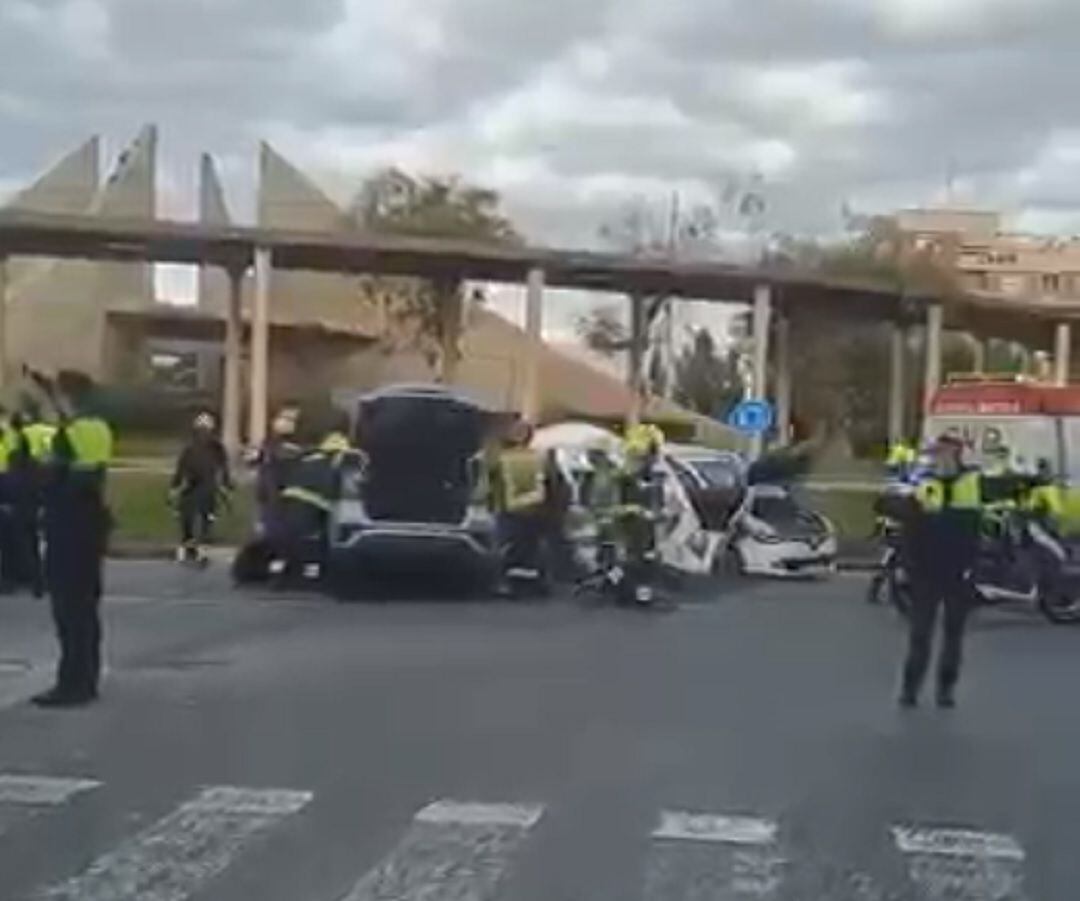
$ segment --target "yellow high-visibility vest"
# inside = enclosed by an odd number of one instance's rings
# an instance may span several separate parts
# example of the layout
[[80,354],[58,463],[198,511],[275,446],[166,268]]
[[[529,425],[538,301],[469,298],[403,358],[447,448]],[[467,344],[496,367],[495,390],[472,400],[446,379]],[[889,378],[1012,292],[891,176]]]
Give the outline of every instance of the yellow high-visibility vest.
[[23,427],[22,431],[27,444],[30,455],[34,460],[41,461],[47,457],[51,451],[53,440],[57,430],[54,425],[42,422],[33,422]]
[[935,513],[947,508],[965,510],[978,510],[982,508],[981,487],[981,480],[979,472],[963,472],[953,481],[951,496],[946,506],[945,481],[936,477],[929,477],[923,480],[916,486],[915,497],[921,508],[927,513]]
[[502,478],[502,506],[507,511],[520,510],[540,504],[544,500],[543,479],[543,465],[539,454],[528,448],[515,448],[501,451],[498,462]]
[[113,452],[113,434],[111,429],[102,418],[90,416],[80,416],[60,427],[53,441],[54,449],[62,434],[70,446],[73,466],[77,468],[94,469],[107,467],[111,463]]

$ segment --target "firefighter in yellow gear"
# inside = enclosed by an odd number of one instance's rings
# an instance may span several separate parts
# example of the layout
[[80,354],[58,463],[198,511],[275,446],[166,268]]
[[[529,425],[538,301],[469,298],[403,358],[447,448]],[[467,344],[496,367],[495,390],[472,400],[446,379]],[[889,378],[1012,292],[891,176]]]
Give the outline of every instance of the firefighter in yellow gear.
[[546,569],[541,554],[543,533],[544,475],[544,460],[542,454],[530,447],[533,433],[532,425],[518,417],[509,427],[502,445],[495,454],[490,466],[489,481],[493,509],[496,513],[498,541],[503,554],[503,579],[522,579],[535,581],[539,587],[546,587]]

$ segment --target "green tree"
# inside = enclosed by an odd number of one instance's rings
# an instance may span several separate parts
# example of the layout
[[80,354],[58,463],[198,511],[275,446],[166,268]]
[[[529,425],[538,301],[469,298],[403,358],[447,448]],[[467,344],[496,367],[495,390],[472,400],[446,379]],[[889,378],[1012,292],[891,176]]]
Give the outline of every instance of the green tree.
[[[793,322],[794,405],[798,417],[829,433],[843,432],[856,454],[877,454],[886,441],[889,373],[889,338],[886,329],[877,325],[861,325],[839,320],[818,318]],[[825,243],[780,237],[764,262],[768,267],[820,272],[834,278],[911,293],[947,297],[960,290],[949,256],[950,248],[943,244],[918,245],[900,231],[892,217],[871,217],[858,222],[858,229],[843,241]],[[943,345],[944,371],[961,371],[970,368],[973,357],[970,345],[962,336],[947,335]],[[910,396],[921,396],[920,368],[909,364]]]
[[697,412],[710,416],[726,413],[742,395],[742,382],[740,377],[738,353],[732,345],[720,352],[710,331],[704,328],[694,330],[692,341],[680,353],[675,363],[675,378],[674,395],[679,403]]
[[[457,176],[443,177],[409,174],[393,167],[379,172],[367,179],[355,196],[349,212],[357,228],[381,234],[428,238],[441,238],[501,245],[521,243],[521,237],[501,208],[501,199],[497,191],[470,184]],[[403,333],[423,349],[441,381],[453,383],[461,354],[460,343],[467,303],[463,281],[452,273],[437,278],[385,277],[367,277],[361,290],[370,298],[384,305]],[[474,294],[472,300],[482,300],[482,295]]]

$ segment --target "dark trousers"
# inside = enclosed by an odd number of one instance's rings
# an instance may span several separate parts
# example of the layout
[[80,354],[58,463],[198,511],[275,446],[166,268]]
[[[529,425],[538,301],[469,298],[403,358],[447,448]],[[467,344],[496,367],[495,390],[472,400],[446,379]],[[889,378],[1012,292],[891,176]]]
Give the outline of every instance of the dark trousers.
[[13,559],[11,574],[16,585],[29,587],[37,597],[42,594],[44,581],[43,564],[41,552],[41,536],[40,507],[35,500],[15,503],[12,512],[10,543],[9,550]]
[[956,685],[961,670],[964,632],[970,605],[970,589],[960,573],[932,572],[912,573],[912,593],[909,626],[909,646],[903,673],[903,689],[906,694],[918,696],[929,666],[939,608],[943,611],[942,644],[938,655],[937,684],[939,691],[950,692]]
[[179,500],[179,513],[182,543],[186,548],[205,544],[211,539],[211,529],[215,512],[215,503],[213,493],[207,490],[191,490],[182,494]]
[[546,578],[546,566],[541,552],[545,533],[545,520],[536,510],[527,509],[518,511],[508,511],[500,513],[497,520],[498,541],[503,554],[503,563],[504,571],[515,569],[536,570],[541,578]]
[[55,685],[60,691],[77,695],[97,695],[101,666],[100,577],[96,582],[92,580],[80,588],[70,585],[51,591],[51,608],[61,651]]
[[100,678],[102,631],[100,613],[103,583],[102,568],[109,527],[108,512],[95,495],[85,497],[73,493],[72,497],[47,509],[46,522],[47,553],[45,570],[53,617],[60,649],[56,688],[61,692],[81,696],[96,695]]

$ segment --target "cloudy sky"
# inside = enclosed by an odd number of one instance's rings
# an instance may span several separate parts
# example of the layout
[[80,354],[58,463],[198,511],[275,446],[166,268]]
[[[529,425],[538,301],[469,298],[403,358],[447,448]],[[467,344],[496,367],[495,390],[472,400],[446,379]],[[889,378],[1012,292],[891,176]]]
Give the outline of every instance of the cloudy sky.
[[[192,212],[197,152],[209,149],[222,161],[231,203],[241,215],[252,208],[256,143],[265,137],[341,198],[372,168],[390,163],[417,170],[460,173],[500,189],[519,226],[534,240],[565,245],[595,243],[598,224],[638,197],[661,213],[676,189],[688,204],[723,194],[725,184],[759,180],[768,205],[756,229],[804,232],[835,232],[843,202],[868,212],[944,200],[951,171],[951,199],[961,204],[1002,207],[1020,228],[1080,232],[1080,105],[1075,102],[1080,5],[1074,0],[183,0],[0,0],[0,192],[14,189],[88,134],[101,133],[116,148],[148,120],[161,125],[164,209],[178,215]],[[744,225],[732,212],[729,229]]]

